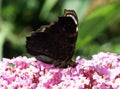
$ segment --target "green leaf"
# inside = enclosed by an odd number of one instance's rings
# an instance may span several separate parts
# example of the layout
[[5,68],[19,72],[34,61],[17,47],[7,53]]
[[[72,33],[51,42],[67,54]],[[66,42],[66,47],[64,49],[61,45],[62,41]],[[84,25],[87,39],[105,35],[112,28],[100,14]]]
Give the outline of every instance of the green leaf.
[[105,28],[109,26],[109,23],[110,25],[113,21],[117,20],[118,16],[119,16],[120,6],[120,2],[114,2],[116,3],[111,3],[106,5],[99,8],[98,8],[89,15],[87,16],[85,20],[81,25],[79,28],[79,33],[77,43],[77,49],[79,49],[83,47],[89,43],[101,34],[105,29]]
[[[40,18],[44,20],[44,19],[48,19],[46,18],[48,17],[51,10],[55,5],[57,2],[57,0],[45,0],[45,2],[40,13],[39,18]],[[41,17],[42,17],[43,18],[41,18]]]
[[15,64],[11,63],[9,63],[10,67],[15,68]]

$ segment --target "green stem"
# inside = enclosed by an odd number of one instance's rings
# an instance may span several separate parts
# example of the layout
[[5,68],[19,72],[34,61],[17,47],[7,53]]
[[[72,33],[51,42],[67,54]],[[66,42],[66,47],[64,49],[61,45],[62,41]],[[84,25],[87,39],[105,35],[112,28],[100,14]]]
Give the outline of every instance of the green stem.
[[7,36],[8,36],[8,33],[9,35],[11,30],[12,32],[12,26],[13,28],[12,24],[11,24],[8,22],[4,22],[2,19],[2,14],[1,16],[2,12],[2,0],[0,0],[0,61],[2,61],[3,53],[3,46]]
[[[2,30],[2,19],[1,15],[2,7],[2,0],[0,0],[0,34]],[[2,45],[2,41],[0,41],[0,60],[2,60],[2,49],[3,51],[2,47],[3,49]],[[1,35],[2,35],[1,33],[0,37]],[[1,40],[1,37],[0,38]]]

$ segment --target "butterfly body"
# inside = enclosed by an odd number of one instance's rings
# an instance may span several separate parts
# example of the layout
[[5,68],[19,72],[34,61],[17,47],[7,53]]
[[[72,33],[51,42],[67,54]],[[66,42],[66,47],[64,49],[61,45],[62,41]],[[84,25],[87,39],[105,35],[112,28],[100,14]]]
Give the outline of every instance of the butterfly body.
[[[74,66],[77,64],[71,60],[72,57],[74,53],[75,45],[77,37],[78,32],[77,31],[77,18],[76,13],[72,10],[67,10],[64,12],[64,16],[59,17],[57,21],[54,22],[47,26],[43,26],[39,29],[36,31],[32,32],[31,36],[29,37],[27,37],[27,42],[26,46],[28,53],[29,53],[34,56],[36,56],[37,59],[41,61],[49,64],[53,64],[56,67],[60,67],[65,68],[69,66],[75,67]],[[71,17],[72,15],[73,17],[73,18]],[[70,16],[67,16],[68,15]]]

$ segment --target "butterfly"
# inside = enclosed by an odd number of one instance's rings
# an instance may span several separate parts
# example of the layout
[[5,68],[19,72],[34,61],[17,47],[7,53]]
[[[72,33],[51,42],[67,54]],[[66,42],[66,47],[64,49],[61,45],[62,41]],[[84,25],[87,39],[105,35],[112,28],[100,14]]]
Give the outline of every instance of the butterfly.
[[74,53],[75,49],[76,42],[78,33],[78,18],[75,11],[73,10],[64,10],[64,15],[60,17],[58,17],[58,19],[50,24],[51,25],[44,25],[40,27],[40,28],[35,31],[31,32],[31,35],[27,37],[26,38],[26,48],[28,53],[36,57],[36,59],[48,64],[53,64],[55,68],[56,67],[63,68],[71,67],[75,67],[76,65],[76,64],[73,60],[72,62],[72,57]]

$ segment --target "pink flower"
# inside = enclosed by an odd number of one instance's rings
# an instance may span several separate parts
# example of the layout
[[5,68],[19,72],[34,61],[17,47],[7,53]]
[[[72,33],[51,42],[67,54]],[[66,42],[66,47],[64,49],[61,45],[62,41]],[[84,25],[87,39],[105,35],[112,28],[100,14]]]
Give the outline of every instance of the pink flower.
[[37,60],[34,58],[21,57],[21,56],[11,59],[9,59],[3,58],[3,61],[0,62],[0,89],[120,89],[120,55],[116,55],[118,54],[107,52],[109,53],[100,52],[99,54],[93,55],[91,60],[87,60],[84,58],[80,58],[80,56],[79,55],[76,59],[77,66],[75,68],[71,68],[71,67],[65,69],[57,68],[53,68],[53,65],[46,64]]

